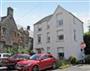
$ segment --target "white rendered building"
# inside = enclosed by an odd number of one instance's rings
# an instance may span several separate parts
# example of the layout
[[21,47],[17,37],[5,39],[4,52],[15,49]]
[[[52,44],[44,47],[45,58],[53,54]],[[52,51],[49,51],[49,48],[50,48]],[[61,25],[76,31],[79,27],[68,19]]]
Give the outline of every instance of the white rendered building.
[[80,59],[81,52],[80,47],[80,43],[83,42],[83,22],[79,20],[79,19],[69,12],[62,8],[63,7],[58,6],[53,14],[46,17],[42,19],[38,22],[34,24],[34,51],[37,52],[49,52],[53,54],[56,58],[58,58],[65,57],[63,58],[67,59],[71,56],[73,56],[77,58],[78,59]]

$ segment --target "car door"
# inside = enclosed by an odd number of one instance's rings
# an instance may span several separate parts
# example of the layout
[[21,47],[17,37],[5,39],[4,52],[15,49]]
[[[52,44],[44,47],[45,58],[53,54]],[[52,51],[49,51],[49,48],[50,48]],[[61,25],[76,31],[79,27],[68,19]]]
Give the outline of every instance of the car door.
[[52,56],[48,55],[47,62],[48,60],[48,65],[46,66],[51,67],[54,62],[55,62],[55,58]]
[[48,56],[47,55],[43,55],[45,56],[42,56],[39,63],[41,71],[42,69],[46,69],[48,66],[48,59],[47,61]]

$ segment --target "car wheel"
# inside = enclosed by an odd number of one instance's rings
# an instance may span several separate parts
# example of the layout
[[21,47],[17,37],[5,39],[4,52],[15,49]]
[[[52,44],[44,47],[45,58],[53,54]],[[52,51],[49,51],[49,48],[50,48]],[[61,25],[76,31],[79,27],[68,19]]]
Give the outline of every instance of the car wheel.
[[39,67],[38,66],[34,66],[32,69],[32,71],[39,71]]
[[10,70],[11,70],[15,69],[13,64],[11,67],[11,65],[6,67]]
[[57,68],[56,63],[53,63],[52,66],[53,69],[56,69]]

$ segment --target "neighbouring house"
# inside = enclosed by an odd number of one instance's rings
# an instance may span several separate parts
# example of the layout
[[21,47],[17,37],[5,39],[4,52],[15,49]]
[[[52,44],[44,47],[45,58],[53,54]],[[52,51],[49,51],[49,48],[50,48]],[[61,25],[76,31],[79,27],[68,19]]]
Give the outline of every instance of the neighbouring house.
[[27,26],[27,29],[25,30],[22,28],[21,28],[17,31],[19,31],[19,39],[20,37],[19,42],[19,49],[20,51],[23,47],[23,50],[25,48],[27,50],[32,50],[33,48],[33,37],[30,36],[30,31],[29,33],[30,29],[30,26]]
[[81,54],[80,45],[82,41],[83,43],[83,22],[80,20],[75,16],[71,13],[66,10],[60,6],[58,6],[53,14],[50,15],[42,19],[36,23],[34,25],[34,51],[38,53],[46,52],[47,54],[47,52],[51,53],[57,58],[63,58],[67,59],[71,56],[73,56],[77,58],[78,59],[80,59]]
[[7,12],[7,16],[1,17],[0,26],[0,52],[5,52],[9,49],[10,50],[13,48],[19,49],[19,46],[22,46],[21,49],[28,49],[26,48],[30,49],[33,47],[30,47],[32,43],[30,38],[33,38],[29,36],[30,32],[29,34],[30,28],[30,26],[27,26],[29,27],[25,30],[21,29],[18,29],[15,21],[13,15],[13,9],[10,7],[8,7]]

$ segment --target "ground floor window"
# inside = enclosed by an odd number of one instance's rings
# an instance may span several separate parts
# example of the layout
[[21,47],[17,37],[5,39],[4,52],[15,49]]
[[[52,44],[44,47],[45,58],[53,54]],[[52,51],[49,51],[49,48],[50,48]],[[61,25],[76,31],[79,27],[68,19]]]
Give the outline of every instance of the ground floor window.
[[57,49],[58,57],[59,59],[63,59],[64,57],[64,47],[58,47]]
[[64,57],[64,53],[58,53],[58,55],[59,59],[63,59]]
[[50,47],[47,47],[47,53],[50,53]]
[[37,53],[41,53],[45,51],[44,50],[43,48],[38,48],[36,49]]

